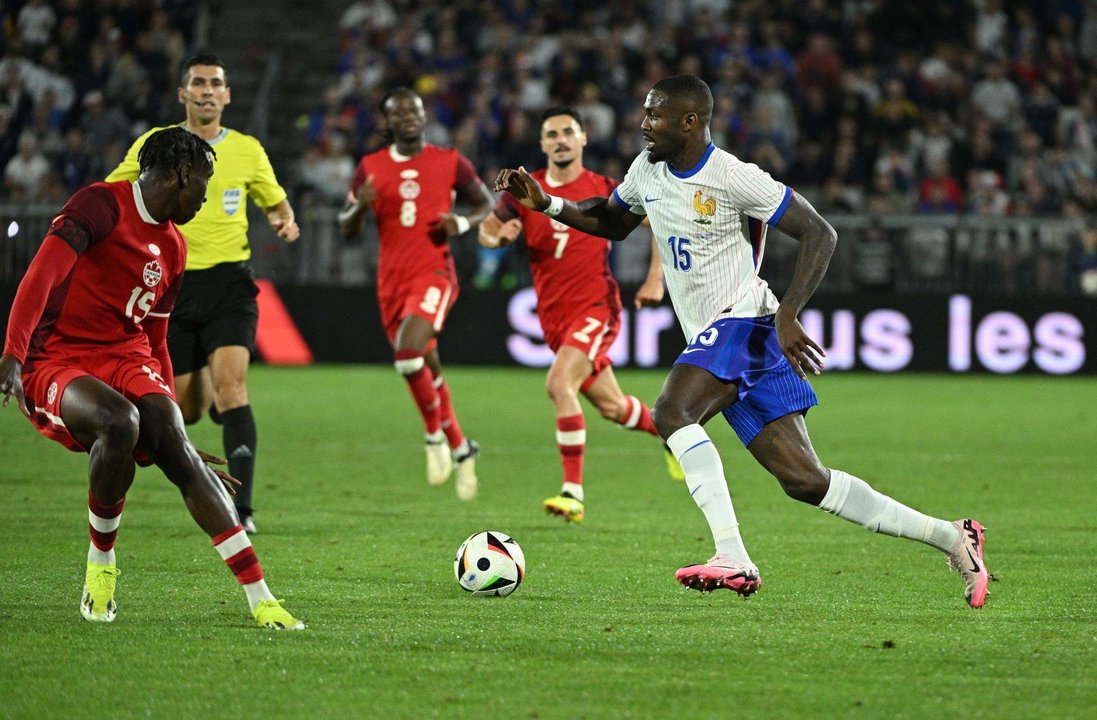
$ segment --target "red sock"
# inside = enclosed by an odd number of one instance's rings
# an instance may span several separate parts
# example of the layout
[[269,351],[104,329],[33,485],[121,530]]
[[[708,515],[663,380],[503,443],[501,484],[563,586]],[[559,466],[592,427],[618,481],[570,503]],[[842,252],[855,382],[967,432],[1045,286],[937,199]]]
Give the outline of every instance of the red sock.
[[452,405],[449,388],[441,375],[434,378],[433,383],[439,396],[440,406],[441,428],[445,434],[450,448],[455,449],[461,446],[465,438]]
[[[119,524],[125,501],[124,497],[116,503],[111,505],[102,504],[95,499],[89,491],[88,501],[89,511],[89,532],[92,548],[100,553],[110,553],[114,548]],[[101,561],[106,558],[100,558],[96,561]]]
[[263,580],[263,572],[250,541],[242,525],[238,525],[212,538],[212,542],[214,547],[236,577],[240,585],[245,585]]
[[658,432],[653,423],[650,409],[636,397],[632,396],[626,396],[626,400],[628,405],[628,412],[624,418],[618,421],[625,429],[636,430],[645,432],[658,437]]
[[409,349],[395,352],[395,364],[397,371],[403,375],[408,384],[410,391],[423,419],[426,432],[429,436],[437,433],[441,426],[441,418],[439,394],[434,386],[430,370],[425,364],[421,353]]
[[582,484],[585,438],[585,426],[584,417],[581,413],[576,415],[556,418],[556,438],[562,461],[565,483]]

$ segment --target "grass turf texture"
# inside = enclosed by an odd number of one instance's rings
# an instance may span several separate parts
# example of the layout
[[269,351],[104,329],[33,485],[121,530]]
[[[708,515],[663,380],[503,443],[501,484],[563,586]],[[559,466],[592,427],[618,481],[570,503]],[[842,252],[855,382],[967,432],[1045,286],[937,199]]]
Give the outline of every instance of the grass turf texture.
[[[253,627],[242,592],[188,515],[175,489],[154,469],[139,471],[119,531],[119,616],[112,626],[87,624],[77,610],[87,544],[85,459],[41,438],[11,406],[0,414],[0,518],[7,551],[0,596],[0,717],[29,717],[420,717],[611,718],[766,716],[928,717],[1085,717],[1097,704],[1097,631],[1094,599],[1095,415],[1092,379],[834,375],[815,380],[823,405],[808,416],[814,442],[825,463],[858,474],[880,490],[929,513],[952,519],[972,514],[988,526],[987,563],[997,577],[986,609],[971,611],[939,552],[915,543],[876,535],[785,498],[718,419],[707,427],[721,449],[745,539],[764,576],[763,590],[747,602],[728,592],[700,596],[674,583],[675,568],[707,559],[712,550],[707,527],[683,486],[666,478],[659,446],[651,437],[620,431],[588,410],[587,522],[568,527],[541,512],[540,501],[558,491],[560,471],[541,371],[454,367],[446,372],[464,428],[482,443],[480,500],[467,504],[425,482],[421,428],[405,386],[389,367],[322,367],[297,370],[258,367],[250,383],[260,430],[257,549],[273,591],[309,626],[305,632],[278,634]],[[453,580],[452,555],[465,536],[482,529],[500,529],[520,541],[529,563],[525,584],[507,599],[470,598]],[[661,386],[663,372],[621,371],[622,387],[651,402]],[[220,454],[220,429],[206,421],[191,430],[197,445]]]

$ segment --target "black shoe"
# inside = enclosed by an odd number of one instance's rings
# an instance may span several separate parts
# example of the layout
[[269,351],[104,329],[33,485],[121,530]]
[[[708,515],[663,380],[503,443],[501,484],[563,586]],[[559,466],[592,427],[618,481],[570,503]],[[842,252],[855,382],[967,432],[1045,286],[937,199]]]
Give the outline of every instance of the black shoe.
[[257,532],[252,510],[249,508],[238,507],[237,512],[240,522],[248,535],[255,535]]

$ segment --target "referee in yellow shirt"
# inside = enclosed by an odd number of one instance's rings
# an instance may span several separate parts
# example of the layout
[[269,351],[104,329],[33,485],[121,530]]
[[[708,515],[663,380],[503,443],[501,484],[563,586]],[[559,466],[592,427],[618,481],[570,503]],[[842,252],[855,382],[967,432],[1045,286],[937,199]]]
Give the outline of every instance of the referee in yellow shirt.
[[[198,54],[184,61],[178,99],[186,108],[185,127],[215,148],[214,173],[207,190],[207,201],[194,219],[180,228],[186,240],[188,252],[183,285],[170,321],[168,339],[177,398],[186,424],[197,422],[212,401],[223,426],[223,440],[230,473],[242,482],[235,498],[239,518],[249,534],[255,532],[252,501],[257,432],[245,382],[251,355],[254,350],[258,315],[256,297],[258,290],[247,262],[251,255],[247,232],[247,196],[263,208],[272,227],[289,243],[298,239],[300,233],[285,190],[279,185],[265,150],[255,138],[221,126],[222,112],[232,99],[222,60],[211,54]],[[154,128],[134,141],[121,165],[108,176],[107,181],[135,180],[139,174],[138,153],[148,136],[162,128]]]

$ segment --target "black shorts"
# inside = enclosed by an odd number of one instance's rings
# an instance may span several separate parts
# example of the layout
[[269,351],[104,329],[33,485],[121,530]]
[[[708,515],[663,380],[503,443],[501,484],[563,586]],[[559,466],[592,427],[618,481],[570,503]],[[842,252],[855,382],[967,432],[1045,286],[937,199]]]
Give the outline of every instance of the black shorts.
[[257,297],[258,291],[251,268],[245,262],[221,264],[208,269],[187,271],[169,324],[168,345],[174,375],[180,375],[199,370],[208,364],[208,355],[218,348],[228,346],[244,346],[254,353],[258,314]]

